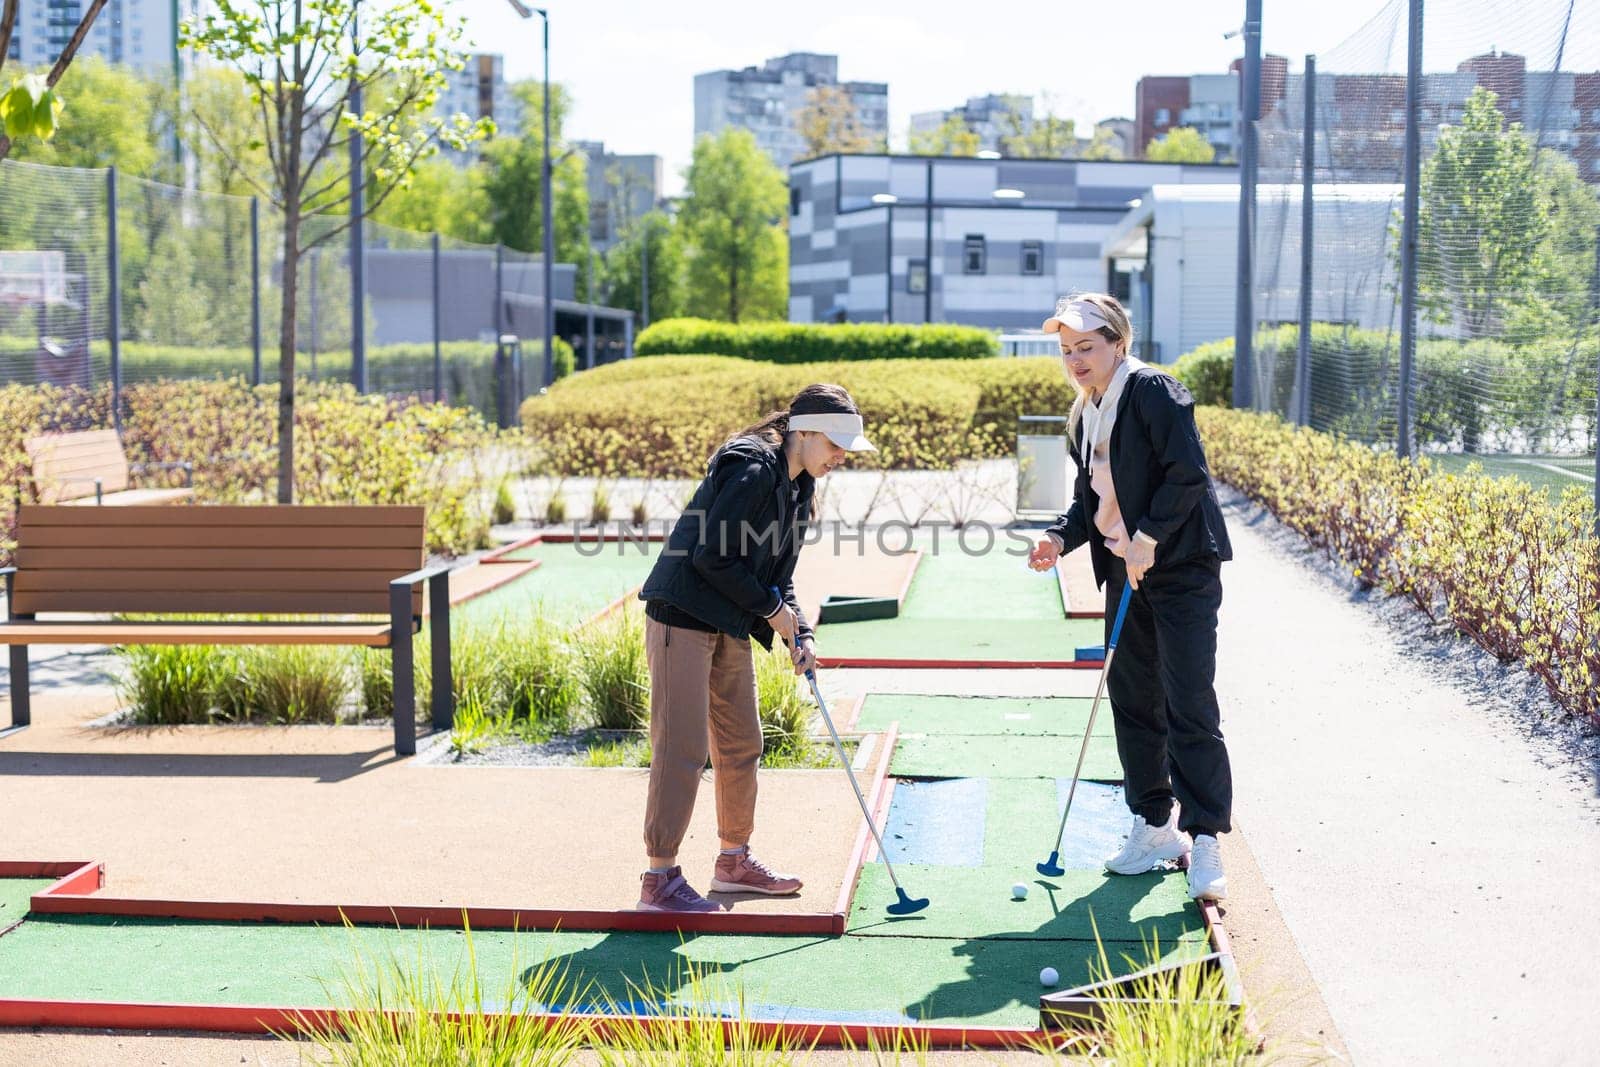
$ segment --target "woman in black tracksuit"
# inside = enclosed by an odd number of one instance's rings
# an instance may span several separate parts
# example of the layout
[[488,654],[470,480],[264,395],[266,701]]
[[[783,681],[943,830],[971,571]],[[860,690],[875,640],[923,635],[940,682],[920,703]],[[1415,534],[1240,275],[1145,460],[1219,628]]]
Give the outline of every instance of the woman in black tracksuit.
[[720,849],[709,886],[715,892],[787,895],[800,891],[801,879],[775,871],[750,853],[756,802],[756,773],[763,747],[750,637],[770,648],[775,637],[788,646],[797,674],[815,665],[812,631],[798,607],[792,578],[817,483],[851,452],[871,450],[857,407],[843,388],[819,383],[799,392],[788,407],[735,435],[712,456],[706,476],[673,529],[639,595],[646,603],[646,649],[651,680],[650,725],[652,751],[644,833],[648,867],[641,880],[639,910],[687,912],[720,911],[688,884],[677,861],[708,755],[713,765]]
[[1214,686],[1221,563],[1233,555],[1193,415],[1193,398],[1177,379],[1130,356],[1132,329],[1125,309],[1108,294],[1084,294],[1062,300],[1044,329],[1059,333],[1064,368],[1079,392],[1069,420],[1069,449],[1078,468],[1072,507],[1050,527],[1029,558],[1035,569],[1046,570],[1065,554],[1088,543],[1096,579],[1105,587],[1107,640],[1126,583],[1134,589],[1107,684],[1133,825],[1122,851],[1105,862],[1112,874],[1140,874],[1163,862],[1189,856],[1189,892],[1193,898],[1221,899],[1227,893],[1217,836],[1230,830],[1232,782]]

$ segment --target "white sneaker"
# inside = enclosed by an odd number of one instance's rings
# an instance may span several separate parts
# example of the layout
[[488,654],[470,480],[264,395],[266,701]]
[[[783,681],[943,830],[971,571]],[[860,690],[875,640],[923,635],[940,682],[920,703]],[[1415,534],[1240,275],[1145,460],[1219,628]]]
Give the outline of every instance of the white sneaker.
[[1205,834],[1195,836],[1187,876],[1190,899],[1218,901],[1226,898],[1227,881],[1223,868],[1219,841],[1215,836]]
[[1154,826],[1146,822],[1142,816],[1134,815],[1131,828],[1121,851],[1104,862],[1106,870],[1118,875],[1136,875],[1148,872],[1164,861],[1176,861],[1190,852],[1189,838],[1176,828],[1177,810],[1175,805],[1165,824]]

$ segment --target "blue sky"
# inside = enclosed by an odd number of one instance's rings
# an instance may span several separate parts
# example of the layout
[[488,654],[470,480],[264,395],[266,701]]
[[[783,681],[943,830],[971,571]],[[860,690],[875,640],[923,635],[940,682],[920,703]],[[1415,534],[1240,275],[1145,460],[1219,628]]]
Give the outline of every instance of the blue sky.
[[[667,192],[676,191],[693,146],[692,76],[702,71],[744,67],[793,50],[837,53],[841,78],[889,82],[891,144],[902,149],[910,113],[956,106],[969,96],[1010,91],[1050,96],[1056,112],[1078,120],[1080,128],[1111,115],[1133,116],[1135,83],[1142,75],[1222,72],[1242,51],[1241,39],[1222,36],[1243,22],[1244,0],[1128,0],[1100,4],[1071,0],[1005,0],[999,2],[824,0],[772,5],[754,0],[693,0],[679,3],[640,0],[546,0],[551,13],[551,78],[571,86],[577,102],[568,135],[605,141],[612,151],[662,154],[667,164]],[[1390,4],[1377,0],[1332,4],[1303,0],[1264,0],[1264,46],[1299,67],[1306,52],[1326,55]],[[505,0],[457,0],[452,9],[467,17],[469,35],[481,50],[502,52],[512,80],[540,74],[539,20],[521,21]],[[1516,23],[1506,24],[1504,4],[1489,0],[1429,0],[1430,24],[1441,7],[1460,9],[1432,40],[1454,54],[1437,58],[1453,67],[1463,48],[1518,47]],[[1564,13],[1565,0],[1531,0],[1518,21],[1537,24],[1532,8]],[[1403,71],[1404,44],[1399,42],[1395,61]]]

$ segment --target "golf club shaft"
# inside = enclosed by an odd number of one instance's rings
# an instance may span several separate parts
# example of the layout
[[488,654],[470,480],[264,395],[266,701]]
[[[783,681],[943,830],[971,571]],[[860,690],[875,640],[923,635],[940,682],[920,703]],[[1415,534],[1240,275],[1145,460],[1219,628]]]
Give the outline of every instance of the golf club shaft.
[[1066,805],[1062,815],[1055,844],[1055,852],[1059,851],[1086,755],[1092,736],[1097,713],[1107,682],[1108,675],[1115,652],[1114,647],[1107,650],[1106,656],[1088,722],[1070,787]]
[[820,712],[865,818],[867,827],[877,845],[879,852],[893,884],[897,891],[901,889],[880,835],[842,744],[820,692],[815,671],[809,669],[806,674]]

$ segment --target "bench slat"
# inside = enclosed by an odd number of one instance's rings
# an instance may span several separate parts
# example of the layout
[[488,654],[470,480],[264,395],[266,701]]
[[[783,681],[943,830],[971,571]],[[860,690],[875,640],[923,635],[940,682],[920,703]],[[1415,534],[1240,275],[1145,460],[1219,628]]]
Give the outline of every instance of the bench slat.
[[109,507],[149,506],[156,505],[170,506],[189,501],[193,498],[193,490],[186,488],[167,489],[129,489],[112,492],[102,491],[102,496],[98,503],[93,495],[81,499],[61,501],[63,506],[90,507],[100,504]]
[[19,571],[50,569],[65,570],[255,570],[259,571],[356,570],[371,572],[386,582],[421,567],[423,558],[422,548],[384,548],[371,551],[353,548],[245,548],[223,547],[199,548],[103,548],[89,547],[33,548],[24,533],[15,554]]
[[27,644],[188,644],[277,645],[317,644],[386,647],[390,644],[390,630],[387,624],[326,624],[126,623],[80,622],[66,623],[0,623],[0,645]]
[[335,571],[235,570],[100,570],[96,571],[38,569],[18,571],[16,587],[20,595],[59,592],[108,593],[123,591],[224,592],[232,591],[253,592],[271,591],[387,594],[387,583],[403,572],[359,570]]
[[189,526],[295,527],[299,526],[390,527],[416,527],[420,547],[425,512],[422,506],[315,506],[309,505],[273,506],[208,505],[191,509],[149,508],[123,508],[111,513],[101,509],[88,512],[57,506],[24,504],[18,513],[19,527],[24,531],[31,527],[62,526],[82,527]]
[[[140,526],[120,531],[116,537],[122,546],[133,548],[205,548],[224,543],[241,548],[266,548],[282,546],[287,536],[281,527]],[[292,535],[297,546],[309,548],[403,548],[417,551],[421,546],[421,529],[384,526],[371,528],[343,526],[315,527],[297,527]],[[86,548],[105,544],[107,535],[101,527],[46,526],[28,528],[28,544],[35,548]]]
[[[387,615],[388,593],[370,594],[346,592],[241,591],[220,592],[210,591],[135,590],[26,593],[19,589],[15,592],[16,610],[23,613],[62,612],[253,614],[333,614]],[[421,587],[413,596],[413,612],[420,613]]]

